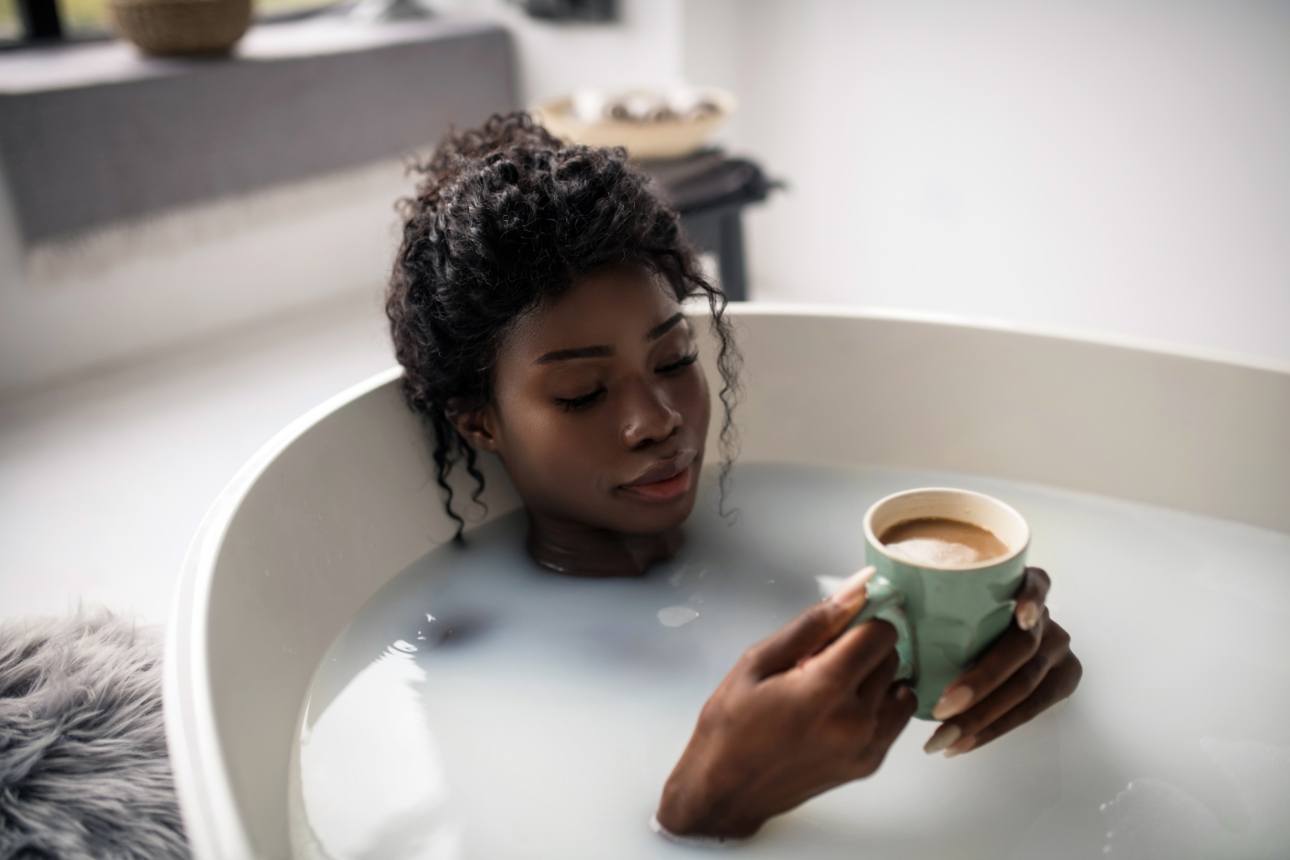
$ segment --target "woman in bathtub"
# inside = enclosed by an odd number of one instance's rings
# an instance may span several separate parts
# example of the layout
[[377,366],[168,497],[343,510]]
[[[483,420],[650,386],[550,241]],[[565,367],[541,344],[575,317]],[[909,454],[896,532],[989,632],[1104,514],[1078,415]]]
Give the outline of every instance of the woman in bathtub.
[[[637,576],[678,552],[682,525],[693,508],[710,418],[709,389],[681,301],[706,296],[719,352],[723,492],[730,463],[731,421],[740,363],[719,291],[708,283],[679,231],[677,215],[653,194],[645,178],[617,151],[562,144],[521,113],[492,117],[482,128],[451,136],[418,169],[424,175],[414,197],[399,201],[405,229],[385,302],[408,403],[427,423],[449,516],[464,526],[446,479],[452,467],[464,467],[482,488],[476,452],[489,451],[501,460],[528,513],[527,550],[537,563],[565,575],[595,577]],[[662,789],[653,825],[663,836],[721,840],[748,837],[768,819],[832,788],[873,774],[917,707],[913,694],[896,681],[895,632],[883,621],[847,627],[863,604],[866,570],[744,653],[703,707],[687,746]],[[941,724],[927,741],[926,751],[955,755],[982,747],[1070,695],[1082,676],[1067,635],[1044,608],[1049,577],[1031,567],[1018,595],[1014,625],[945,692],[934,713]]]

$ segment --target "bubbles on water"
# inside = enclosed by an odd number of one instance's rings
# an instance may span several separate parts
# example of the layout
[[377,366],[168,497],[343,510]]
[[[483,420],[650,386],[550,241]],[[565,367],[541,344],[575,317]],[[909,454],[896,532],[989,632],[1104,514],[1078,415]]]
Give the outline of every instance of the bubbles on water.
[[680,627],[691,622],[700,617],[700,613],[691,607],[685,606],[670,606],[659,610],[657,614],[660,623],[667,627]]
[[709,569],[705,566],[686,562],[681,564],[678,568],[666,578],[668,583],[672,588],[680,588],[688,584],[696,583],[704,579]]
[[1213,856],[1227,856],[1223,851],[1232,835],[1225,832],[1212,809],[1181,786],[1156,777],[1145,777],[1131,780],[1109,800],[1099,805],[1099,811],[1105,819],[1103,854],[1109,854],[1116,848],[1121,855],[1169,857],[1173,860],[1206,860]]

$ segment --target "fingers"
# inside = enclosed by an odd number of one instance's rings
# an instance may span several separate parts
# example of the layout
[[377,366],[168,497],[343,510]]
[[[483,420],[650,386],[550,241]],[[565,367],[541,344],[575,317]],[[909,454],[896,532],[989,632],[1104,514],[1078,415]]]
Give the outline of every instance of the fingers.
[[983,746],[1029,721],[1055,704],[1069,697],[1075,690],[1082,676],[1082,665],[1076,656],[1068,653],[1066,658],[1051,670],[1029,698],[973,735],[966,735],[948,747],[945,754],[951,757]]
[[946,720],[962,713],[984,699],[1010,678],[1038,652],[1047,621],[1047,609],[1028,631],[1015,626],[1009,628],[978,660],[976,664],[959,676],[945,691],[933,710],[933,719]]
[[874,567],[867,567],[848,579],[836,594],[809,607],[777,632],[751,648],[745,655],[748,667],[758,680],[794,667],[801,660],[815,653],[839,634],[862,607],[865,599],[865,585],[874,572]]
[[933,718],[940,720],[946,720],[964,712],[989,695],[1036,654],[1044,635],[1048,613],[1044,604],[1051,585],[1050,577],[1042,568],[1028,567],[1017,595],[1015,611],[1016,625],[1010,628],[986,652],[971,669],[965,672],[946,689],[933,711]]
[[1045,681],[1051,670],[1069,655],[1069,635],[1054,623],[1049,626],[1048,633],[1036,654],[1025,663],[992,693],[967,710],[940,726],[925,746],[925,751],[932,753],[946,749],[962,740],[976,736],[985,728],[1012,711],[1035,694]]
[[867,674],[854,696],[856,713],[866,716],[874,714],[883,703],[883,697],[890,693],[899,665],[899,657],[893,648],[879,656],[879,662],[875,668]]
[[[895,628],[887,622],[874,620],[863,623],[845,633],[819,653],[811,662],[811,671],[818,673],[830,683],[849,690],[854,689],[873,675],[875,669],[890,658],[898,664],[895,649],[898,637]],[[883,689],[892,682],[890,677]]]
[[875,743],[880,744],[885,749],[892,744],[912,718],[918,707],[917,699],[912,689],[903,683],[888,688],[887,696],[883,701],[878,714],[878,725],[875,735]]
[[888,687],[883,691],[874,729],[867,742],[861,745],[854,776],[862,778],[871,774],[878,769],[892,745],[910,721],[917,709],[917,700],[912,690],[903,683]]
[[1016,604],[1014,612],[1018,627],[1024,631],[1032,629],[1038,621],[1042,613],[1051,584],[1050,578],[1045,570],[1035,567],[1027,567],[1022,584],[1016,596]]

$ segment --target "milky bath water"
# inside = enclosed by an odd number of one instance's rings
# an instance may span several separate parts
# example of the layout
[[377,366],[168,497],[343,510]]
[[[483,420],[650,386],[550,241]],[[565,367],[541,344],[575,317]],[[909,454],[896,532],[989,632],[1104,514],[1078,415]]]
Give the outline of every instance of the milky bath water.
[[830,792],[771,822],[738,854],[751,857],[928,857],[953,849],[955,857],[1260,857],[1290,842],[1290,827],[1278,811],[1290,793],[1290,752],[1281,724],[1290,691],[1290,670],[1278,656],[1290,649],[1290,535],[1030,485],[941,473],[740,463],[727,504],[740,509],[734,526],[717,515],[715,474],[706,470],[681,554],[637,579],[580,579],[543,571],[525,556],[522,511],[471,532],[466,547],[437,547],[378,592],[328,650],[309,686],[291,762],[291,831],[296,856],[345,858],[676,857],[679,849],[650,832],[647,821],[704,702],[745,648],[774,631],[864,563],[862,515],[875,499],[912,486],[957,485],[1002,498],[1023,512],[1033,531],[1030,560],[1053,574],[1052,615],[1069,630],[1086,675],[1074,698],[985,749],[949,761],[920,751],[934,724],[914,720],[874,777]]

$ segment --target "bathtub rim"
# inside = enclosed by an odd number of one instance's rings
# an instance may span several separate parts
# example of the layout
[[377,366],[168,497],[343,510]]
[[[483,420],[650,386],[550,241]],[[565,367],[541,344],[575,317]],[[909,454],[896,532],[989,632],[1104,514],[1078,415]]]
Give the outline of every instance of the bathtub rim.
[[[209,599],[220,552],[235,512],[266,470],[293,443],[325,417],[401,378],[402,368],[396,364],[346,388],[296,418],[271,437],[239,469],[212,502],[194,533],[183,561],[167,627],[163,676],[166,733],[175,785],[194,857],[232,858],[257,856],[237,803],[216,726],[208,661]],[[778,316],[914,323],[1066,341],[1223,365],[1237,369],[1277,373],[1290,380],[1290,365],[1114,335],[1090,335],[1066,330],[932,314],[791,303],[730,303],[729,318]],[[685,308],[700,323],[708,316],[706,304]]]
[[296,440],[326,416],[402,377],[402,368],[396,364],[346,388],[303,413],[272,436],[238,470],[207,509],[186,550],[166,632],[163,665],[163,692],[165,728],[174,782],[194,858],[250,858],[256,856],[236,802],[224,762],[215,723],[208,664],[208,612],[211,586],[221,547],[236,510],[268,467]]

